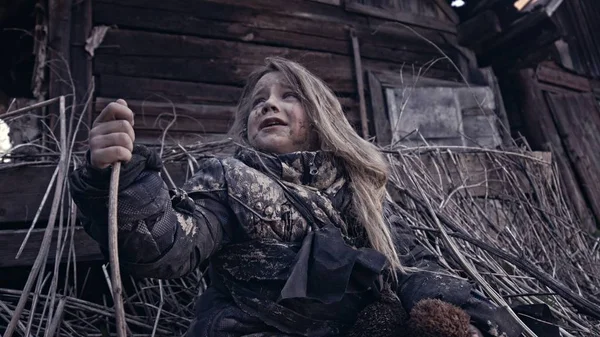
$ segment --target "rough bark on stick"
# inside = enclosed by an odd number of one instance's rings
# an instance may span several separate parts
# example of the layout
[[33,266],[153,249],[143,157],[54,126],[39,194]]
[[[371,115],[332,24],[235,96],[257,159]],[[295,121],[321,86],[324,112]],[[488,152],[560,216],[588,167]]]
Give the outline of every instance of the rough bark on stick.
[[108,232],[109,236],[109,259],[110,259],[113,299],[115,309],[117,333],[119,337],[126,337],[126,325],[122,293],[122,286],[118,253],[117,230],[118,232],[117,219],[118,189],[121,164],[120,162],[113,163],[109,192],[109,228]]

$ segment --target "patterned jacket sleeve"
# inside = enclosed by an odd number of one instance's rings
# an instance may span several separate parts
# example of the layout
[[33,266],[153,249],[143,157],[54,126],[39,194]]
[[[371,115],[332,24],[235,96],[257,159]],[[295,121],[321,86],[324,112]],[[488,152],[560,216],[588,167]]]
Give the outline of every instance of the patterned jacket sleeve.
[[[229,240],[232,217],[226,201],[226,184],[221,163],[217,158],[207,158],[201,161],[201,166],[197,173],[180,189],[169,191],[159,174],[162,164],[156,153],[138,145],[134,148],[132,161],[123,164],[119,183],[118,226],[119,253],[123,268],[137,277],[172,278],[183,276],[195,268]],[[73,172],[70,178],[70,188],[73,199],[77,205],[82,223],[87,233],[99,243],[103,251],[107,251],[108,188],[110,177],[110,169],[99,170],[87,165]]]
[[473,285],[466,280],[449,275],[438,263],[437,257],[430,251],[419,243],[413,231],[393,210],[390,202],[385,207],[385,215],[392,228],[398,253],[404,267],[412,267],[417,270],[398,275],[398,286],[396,291],[407,312],[410,312],[414,305],[422,299],[435,298],[451,303],[462,308],[471,316],[471,323],[481,330],[487,336],[498,336],[515,337],[521,334],[520,328],[504,309],[499,308],[474,289]]

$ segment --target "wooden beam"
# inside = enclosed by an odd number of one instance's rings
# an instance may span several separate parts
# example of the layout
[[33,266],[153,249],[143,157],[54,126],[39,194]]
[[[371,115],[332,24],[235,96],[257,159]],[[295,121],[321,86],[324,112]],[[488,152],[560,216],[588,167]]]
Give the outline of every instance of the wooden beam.
[[[222,52],[224,45],[226,50],[237,50],[232,42],[244,42],[250,56],[268,50],[272,56],[278,54],[283,50],[295,50],[295,54],[317,51],[331,53],[335,58],[339,55],[351,56],[352,48],[347,38],[348,27],[353,26],[361,43],[361,54],[363,58],[392,62],[398,64],[408,63],[420,65],[439,57],[439,52],[420,37],[406,29],[395,29],[382,23],[390,21],[369,20],[369,24],[363,24],[358,20],[347,22],[329,21],[327,17],[299,18],[292,13],[280,14],[207,2],[199,2],[194,4],[197,10],[184,12],[172,4],[168,5],[168,10],[133,7],[128,0],[127,5],[101,2],[94,2],[94,18],[98,24],[115,25],[121,28],[121,32],[129,30],[139,33],[136,43],[120,43],[127,33],[121,33],[122,37],[110,31],[98,53],[122,53],[140,56],[147,56],[169,54],[169,56],[190,56],[197,57],[215,52]],[[451,55],[448,43],[456,38],[449,34],[444,38],[438,31],[417,27],[413,27],[418,33],[435,43]],[[170,33],[162,35],[171,38],[166,48],[159,48],[155,45],[162,42],[155,40],[153,44],[144,44],[141,37],[145,31]],[[451,70],[446,62],[436,62],[432,68]],[[199,46],[192,36],[203,38],[212,43]],[[309,59],[307,65],[321,63]],[[175,34],[179,35],[179,43],[175,37]]]
[[361,125],[361,129],[363,138],[368,139],[369,135],[368,118],[367,118],[365,97],[364,92],[364,83],[363,70],[360,53],[360,48],[358,39],[354,31],[350,31],[350,37],[352,41],[353,51],[353,55],[355,72],[357,87],[359,98],[359,102]]
[[[40,205],[49,182],[56,167],[55,165],[49,165],[37,166],[31,165],[0,170],[0,206],[0,224],[5,223],[12,223],[14,227],[20,224],[27,223],[33,219]],[[187,167],[187,163],[171,163],[166,165],[176,184],[181,185],[185,180]],[[39,219],[40,223],[48,219],[50,208],[49,200],[41,212]]]
[[[73,89],[70,85],[70,49],[72,4],[72,0],[49,0],[48,4],[49,30],[48,48],[49,54],[48,64],[50,69],[49,74],[49,96],[52,98],[71,93]],[[53,105],[48,108],[50,119],[50,126],[53,131],[58,124],[56,121],[59,114],[58,105]],[[67,101],[67,106],[71,106],[71,102]],[[68,114],[71,113],[69,109]]]
[[435,0],[436,5],[443,11],[446,16],[451,22],[455,24],[459,24],[460,23],[460,19],[458,15],[446,0]]
[[322,3],[336,6],[340,6],[341,4],[341,0],[310,0],[313,1]]
[[232,86],[203,83],[199,83],[137,77],[119,76],[105,74],[101,74],[97,80],[97,95],[105,97],[118,97],[126,99],[134,99],[145,100],[154,97],[158,97],[167,98],[177,103],[208,104],[212,103],[217,104],[236,104],[241,94],[241,88]]
[[456,26],[453,24],[444,22],[432,17],[428,17],[421,15],[417,15],[405,12],[397,11],[391,11],[363,4],[355,0],[346,0],[345,5],[346,9],[349,11],[400,22],[406,24],[430,28],[451,33],[456,33]]
[[377,76],[373,72],[369,71],[367,75],[368,81],[370,100],[372,119],[373,120],[376,134],[376,142],[381,146],[386,146],[390,145],[392,138],[389,117],[387,113],[387,106],[383,94],[383,87]]
[[458,26],[458,43],[464,46],[472,46],[480,43],[483,41],[493,38],[502,32],[502,29],[497,15],[493,11],[489,10],[478,14]]
[[547,66],[540,64],[536,71],[536,76],[538,80],[544,82],[563,87],[569,88],[578,91],[584,92],[588,92],[593,91],[591,87],[590,82],[587,78],[574,74],[568,72],[560,69]]
[[[74,4],[72,10],[72,25],[70,41],[70,62],[71,72],[75,89],[76,100],[74,103],[74,109],[72,112],[77,119],[83,113],[82,122],[90,126],[92,122],[91,113],[92,109],[91,98],[87,107],[84,105],[91,95],[92,69],[92,60],[85,50],[86,39],[88,38],[92,29],[92,0],[82,0]],[[87,137],[87,129],[83,127],[76,136],[76,140],[85,140]]]
[[[44,232],[44,229],[34,229],[31,234],[25,247],[19,259],[14,259],[25,237],[27,230],[0,230],[0,267],[31,266],[35,260],[37,256]],[[95,241],[84,231],[82,227],[76,227],[74,232],[73,241],[73,245],[77,262],[102,260],[103,256],[96,241]],[[47,263],[54,264],[58,237],[58,228],[54,232]],[[68,257],[68,245],[64,252],[61,262],[66,262]],[[67,239],[67,246],[71,239]],[[66,233],[63,231],[63,238]]]

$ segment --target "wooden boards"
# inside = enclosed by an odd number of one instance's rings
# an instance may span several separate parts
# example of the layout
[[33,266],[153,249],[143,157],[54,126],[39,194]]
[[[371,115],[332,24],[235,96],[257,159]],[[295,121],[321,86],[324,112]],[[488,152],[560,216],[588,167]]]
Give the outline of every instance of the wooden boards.
[[595,97],[591,94],[568,94],[546,93],[545,96],[564,147],[583,194],[596,219],[600,219],[600,151],[600,134],[597,129],[600,124],[600,109]]
[[[44,229],[34,229],[31,234],[21,256],[17,260],[15,257],[28,230],[4,230],[0,231],[0,268],[4,267],[27,266],[32,265],[38,255],[38,251],[44,234]],[[103,258],[98,245],[80,226],[74,230],[72,238],[76,261],[78,262],[100,260]],[[55,255],[58,237],[58,229],[55,228],[47,262],[53,264],[55,261]],[[68,257],[68,246],[72,236],[67,237],[67,247],[64,252],[62,262],[66,262]],[[63,240],[65,233],[63,230]]]
[[[535,72],[531,69],[526,69],[519,72],[515,82],[521,98],[521,109],[524,125],[525,135],[528,141],[533,148],[552,152],[554,160],[557,164],[564,193],[573,209],[580,219],[582,230],[595,232],[597,220],[595,215],[592,211],[580,184],[582,183],[579,179],[570,159],[569,150],[565,145],[554,119],[552,110],[549,106],[544,93],[536,79]],[[568,118],[573,116],[564,116]]]

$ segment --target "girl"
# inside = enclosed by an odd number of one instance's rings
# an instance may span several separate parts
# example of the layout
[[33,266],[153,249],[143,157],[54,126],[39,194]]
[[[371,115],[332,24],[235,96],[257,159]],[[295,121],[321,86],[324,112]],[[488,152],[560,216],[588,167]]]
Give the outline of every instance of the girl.
[[[187,336],[345,336],[361,310],[387,292],[393,291],[407,311],[422,298],[438,298],[461,307],[471,315],[472,323],[487,334],[499,337],[508,325],[491,304],[476,294],[469,283],[443,274],[433,255],[420,246],[411,232],[392,211],[392,204],[386,201],[387,164],[375,146],[358,136],[345,117],[333,92],[320,80],[299,64],[280,58],[268,58],[265,66],[250,75],[241,97],[231,134],[240,145],[234,156],[226,159],[206,158],[199,160],[200,170],[180,189],[169,192],[160,176],[161,161],[155,152],[134,144],[133,113],[122,100],[109,104],[97,118],[90,133],[88,164],[72,174],[71,181],[72,195],[80,210],[86,231],[103,246],[107,247],[107,196],[111,163],[123,160],[119,196],[119,246],[123,268],[138,277],[167,278],[181,277],[205,261],[209,262],[211,286],[198,299],[196,315]],[[481,334],[473,326],[473,336]]]

